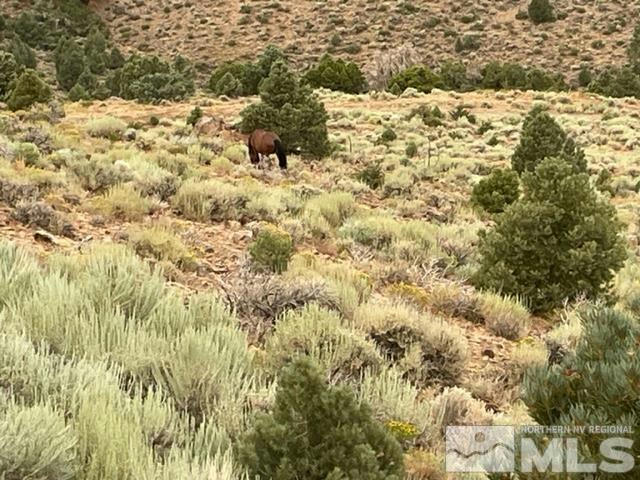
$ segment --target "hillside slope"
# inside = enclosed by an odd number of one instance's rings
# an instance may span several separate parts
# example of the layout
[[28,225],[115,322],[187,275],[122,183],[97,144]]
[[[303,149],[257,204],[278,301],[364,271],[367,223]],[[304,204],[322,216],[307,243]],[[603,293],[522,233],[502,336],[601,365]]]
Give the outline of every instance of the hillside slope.
[[[634,26],[631,19],[639,17],[640,5],[636,2],[574,0],[555,2],[560,21],[536,26],[527,19],[517,20],[517,12],[526,12],[528,2],[524,0],[500,0],[480,2],[450,2],[442,0],[366,1],[315,0],[302,2],[294,0],[217,1],[166,0],[155,2],[136,0],[92,0],[91,4],[108,24],[115,40],[127,49],[183,54],[207,67],[225,59],[255,58],[256,52],[271,42],[285,49],[296,63],[305,64],[330,49],[363,64],[370,62],[377,52],[406,43],[412,44],[428,64],[435,64],[444,59],[460,56],[473,67],[495,59],[539,66],[569,74],[578,70],[583,62],[595,66],[625,62],[625,48]],[[456,52],[456,38],[470,35],[477,39],[478,49]]]

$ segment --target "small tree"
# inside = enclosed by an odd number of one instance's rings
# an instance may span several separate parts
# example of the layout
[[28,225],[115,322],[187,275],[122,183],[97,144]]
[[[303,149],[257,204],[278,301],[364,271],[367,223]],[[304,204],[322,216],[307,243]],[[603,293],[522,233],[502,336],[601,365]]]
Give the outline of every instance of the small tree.
[[261,102],[245,108],[241,113],[242,119],[240,127],[244,133],[249,133],[258,128],[262,128],[274,131],[280,136],[286,148],[290,151],[299,149],[302,153],[321,158],[329,152],[328,134],[326,124],[328,117],[324,106],[311,91],[308,87],[300,85],[297,79],[284,62],[279,61],[274,63],[270,75],[261,83],[260,90]]
[[519,196],[519,181],[518,174],[512,170],[508,169],[501,169],[499,170],[494,170],[489,177],[482,179],[479,183],[474,186],[471,197],[471,201],[475,206],[479,207],[489,213],[502,213],[506,208],[517,200]]
[[346,480],[398,480],[404,477],[402,448],[389,432],[373,418],[369,407],[357,401],[349,387],[329,387],[316,367],[307,359],[298,359],[285,368],[280,379],[272,413],[258,415],[252,431],[241,441],[239,459],[249,470],[251,475],[276,480],[304,479],[309,480],[341,479]]
[[68,97],[70,101],[75,102],[83,100],[88,100],[90,97],[88,93],[84,87],[80,84],[76,84],[68,93]]
[[117,69],[123,66],[125,62],[125,58],[117,47],[113,47],[110,52],[106,59],[106,64],[109,69]]
[[605,96],[618,98],[627,97],[636,97],[640,98],[640,75],[636,74],[630,67],[622,67],[620,68],[608,68],[600,73],[589,85],[589,91]]
[[[637,427],[628,438],[634,441],[630,454],[637,459],[640,455],[640,431],[638,427],[638,399],[640,395],[640,354],[637,343],[640,336],[640,326],[636,319],[615,310],[602,308],[591,308],[581,315],[583,331],[574,353],[564,356],[560,363],[533,367],[526,372],[523,383],[523,398],[533,418],[541,425],[620,425]],[[588,448],[592,455],[598,455],[602,436],[586,433],[580,440],[579,444]],[[633,471],[599,478],[638,478],[640,465],[636,465]],[[601,461],[599,457],[593,458],[585,451],[588,461]]]
[[83,51],[75,41],[71,39],[62,39],[58,44],[55,51],[54,56],[56,71],[56,76],[58,83],[63,89],[68,91],[77,83],[80,76],[85,71],[85,63]]
[[21,68],[17,63],[13,55],[8,52],[0,51],[0,99],[4,98],[9,92],[10,85],[13,83],[21,72]]
[[520,141],[512,157],[512,168],[520,174],[526,171],[533,171],[542,159],[549,157],[561,157],[571,164],[576,172],[585,172],[587,166],[584,153],[549,114],[540,108],[533,108],[524,120]]
[[424,93],[430,93],[433,88],[440,88],[442,84],[440,77],[425,66],[418,65],[409,68],[395,75],[390,79],[388,89],[391,93],[400,94],[408,88],[413,88]]
[[579,73],[578,80],[579,85],[584,88],[588,87],[592,81],[593,80],[592,75],[590,70],[587,66],[583,66],[580,71]]
[[193,78],[193,71],[185,60],[178,56],[172,65],[156,56],[148,56],[132,55],[125,63],[121,70],[116,70],[110,75],[107,83],[111,90],[112,95],[118,95],[125,99],[134,100],[149,103],[161,100],[181,100],[193,94],[195,90]]
[[352,62],[346,62],[341,59],[334,59],[330,54],[325,54],[321,58],[317,65],[306,72],[302,80],[313,88],[325,87],[332,90],[355,94],[363,92],[366,88],[366,81],[358,66]]
[[621,267],[626,256],[624,242],[620,235],[622,227],[616,216],[614,207],[599,198],[592,186],[586,173],[576,173],[572,165],[559,158],[547,158],[540,163],[533,172],[527,172],[522,175],[523,198],[508,208],[498,219],[493,229],[481,235],[479,250],[481,259],[480,266],[473,279],[475,286],[525,298],[535,312],[546,311],[558,306],[566,299],[573,299],[582,294],[590,298],[598,298],[606,291],[615,271]]
[[192,126],[192,127],[196,125],[201,118],[203,117],[203,112],[202,110],[198,105],[191,110],[186,120],[186,124]]
[[16,81],[14,86],[7,100],[8,107],[13,111],[29,108],[33,104],[46,102],[51,98],[52,94],[50,87],[39,77],[36,71],[29,69],[22,73]]
[[83,87],[83,88],[90,98],[94,96],[99,84],[97,76],[93,74],[88,65],[85,68],[85,69],[78,79],[77,84]]
[[531,0],[528,9],[528,14],[530,19],[536,24],[552,22],[556,20],[554,10],[549,0]]
[[[252,87],[245,88],[245,75],[248,73],[248,65],[237,62],[225,62],[216,68],[210,76],[207,86],[216,95],[239,96],[249,94],[245,91]],[[232,77],[235,84],[233,89],[233,94],[229,95],[229,86],[231,82]],[[249,84],[254,80],[246,80]],[[240,88],[236,88],[239,82]],[[228,77],[223,81],[224,77]],[[226,89],[227,93],[223,93]]]
[[467,76],[467,68],[462,62],[449,60],[444,62],[440,65],[439,72],[440,79],[442,84],[442,88],[447,90],[466,91],[473,89],[473,81]]
[[229,97],[237,97],[242,95],[243,91],[243,87],[241,82],[234,76],[229,72],[228,72],[217,82],[214,88],[214,93],[217,95],[223,95]]
[[26,68],[35,69],[37,65],[37,61],[35,53],[31,47],[16,36],[11,41],[9,44],[9,50],[13,55],[16,62]]

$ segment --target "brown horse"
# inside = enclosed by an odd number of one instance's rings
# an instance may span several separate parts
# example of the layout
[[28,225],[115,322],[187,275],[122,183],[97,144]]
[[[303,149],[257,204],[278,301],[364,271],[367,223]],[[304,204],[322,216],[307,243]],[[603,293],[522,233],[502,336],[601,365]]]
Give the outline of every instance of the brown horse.
[[251,163],[255,165],[259,164],[261,159],[260,155],[268,156],[275,153],[279,161],[279,167],[284,170],[287,169],[287,159],[284,147],[280,139],[276,133],[270,131],[266,131],[258,128],[249,135],[247,142]]

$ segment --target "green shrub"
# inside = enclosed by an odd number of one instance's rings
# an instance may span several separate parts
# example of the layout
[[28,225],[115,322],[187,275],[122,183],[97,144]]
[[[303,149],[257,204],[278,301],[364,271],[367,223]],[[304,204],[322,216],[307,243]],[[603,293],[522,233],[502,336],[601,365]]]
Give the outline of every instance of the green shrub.
[[112,187],[103,195],[92,199],[91,205],[91,209],[105,216],[126,221],[140,221],[143,217],[151,212],[156,206],[153,200],[143,196],[134,188],[130,185],[124,184]]
[[478,36],[474,35],[465,35],[461,36],[458,36],[454,45],[455,51],[459,53],[464,51],[471,50],[476,50],[480,48],[480,44]]
[[386,127],[380,135],[376,142],[376,144],[387,144],[397,139],[397,135],[393,129],[389,127]]
[[224,95],[232,97],[241,96],[255,95],[259,93],[259,87],[262,81],[270,75],[272,65],[278,61],[286,62],[286,58],[283,52],[278,48],[272,45],[268,45],[255,63],[226,62],[217,67],[212,73],[207,83],[208,89],[217,95]]
[[378,189],[384,184],[384,180],[385,176],[380,163],[376,162],[368,165],[357,174],[356,179],[367,185],[372,189]]
[[481,259],[479,270],[475,273],[474,282],[477,287],[489,289],[521,298],[535,311],[547,311],[582,294],[590,298],[598,298],[606,291],[615,271],[621,267],[626,255],[623,241],[620,235],[621,225],[612,206],[600,199],[590,184],[588,174],[576,173],[566,161],[556,158],[546,158],[531,172],[524,173],[522,179],[524,192],[522,199],[511,206],[498,218],[495,227],[481,235],[479,250]]
[[110,51],[109,54],[106,58],[106,66],[110,69],[116,69],[120,68],[124,65],[125,61],[124,57],[118,48],[114,46]]
[[416,156],[418,152],[418,148],[415,142],[411,141],[407,143],[405,150],[405,154],[406,154],[408,158],[412,158]]
[[471,203],[489,213],[502,213],[506,208],[517,200],[519,196],[519,181],[518,174],[512,170],[508,169],[499,169],[492,172],[490,176],[481,180],[474,186],[471,197]]
[[531,1],[528,7],[528,15],[534,24],[538,24],[543,23],[552,22],[556,20],[554,10],[549,0],[531,0]]
[[328,116],[323,105],[308,87],[300,85],[297,79],[282,60],[274,63],[270,74],[260,85],[260,103],[251,105],[241,112],[242,120],[240,126],[242,132],[249,133],[258,128],[274,131],[279,135],[285,147],[289,151],[299,150],[304,154],[316,157],[321,157],[327,154],[330,148],[326,123]]
[[84,53],[78,44],[72,39],[61,39],[56,48],[54,55],[54,59],[56,71],[56,77],[59,85],[65,90],[69,90],[76,85],[80,76],[85,71],[85,64]]
[[154,258],[161,261],[168,261],[181,268],[189,270],[196,266],[196,262],[194,256],[184,244],[180,238],[167,228],[160,225],[147,228],[137,228],[131,231],[129,238],[130,243],[138,255],[148,258]]
[[517,64],[511,63],[502,63],[494,61],[485,65],[481,70],[481,78],[480,83],[483,88],[489,88],[497,90],[506,89],[534,90],[539,91],[562,91],[568,88],[561,74],[551,74],[536,68],[527,69]]
[[542,159],[549,157],[561,157],[574,168],[575,172],[585,172],[587,166],[584,153],[564,131],[550,115],[539,108],[533,108],[524,120],[520,141],[512,157],[512,168],[520,174],[525,171],[533,171]]
[[578,78],[578,80],[579,86],[585,88],[589,86],[592,81],[593,78],[590,70],[587,66],[583,66],[580,71]]
[[439,76],[442,84],[441,88],[446,90],[463,91],[467,91],[473,89],[473,81],[467,76],[467,68],[462,62],[456,61],[444,61],[439,68]]
[[87,93],[90,98],[93,98],[98,89],[99,84],[97,76],[93,73],[87,65],[82,73],[78,78],[76,85],[82,86]]
[[193,72],[181,57],[177,56],[171,64],[155,56],[147,56],[133,55],[126,60],[123,67],[119,70],[117,81],[111,80],[113,94],[129,100],[137,100],[144,103],[150,103],[162,100],[182,100],[193,94],[195,89]]
[[249,73],[247,65],[239,62],[225,62],[214,70],[209,79],[207,86],[215,95],[224,95],[232,97],[248,94],[245,87],[245,76]]
[[227,73],[217,82],[214,89],[214,93],[221,96],[223,95],[229,97],[237,97],[243,94],[243,87],[241,82],[237,79],[231,73]]
[[20,65],[27,68],[35,69],[37,65],[37,61],[35,53],[31,48],[18,37],[14,37],[9,43],[8,48],[14,57],[16,62]]
[[409,115],[409,119],[413,118],[414,116],[419,115],[421,118],[424,124],[430,127],[435,127],[443,125],[444,114],[441,111],[438,106],[431,107],[428,105],[421,105],[412,110]]
[[318,480],[330,478],[383,480],[398,480],[404,477],[401,447],[388,431],[373,419],[370,408],[366,404],[357,402],[349,387],[329,387],[309,359],[300,359],[284,369],[280,378],[272,413],[259,415],[254,424],[252,431],[240,442],[240,460],[249,470],[251,475],[280,480],[295,478]]
[[424,93],[430,93],[433,88],[440,88],[443,86],[440,77],[426,66],[416,65],[405,70],[391,77],[388,86],[388,91],[397,95],[401,94],[408,88],[413,88]]
[[46,42],[49,31],[41,20],[37,17],[35,12],[30,10],[25,10],[14,20],[13,29],[20,38],[30,46],[36,48],[41,48],[46,46]]
[[9,89],[12,84],[17,78],[20,73],[20,67],[15,60],[14,56],[8,52],[0,51],[0,99],[4,98],[9,93]]
[[78,83],[69,91],[68,96],[69,100],[73,102],[81,101],[90,99],[90,96],[84,87]]
[[195,126],[202,117],[204,112],[202,110],[198,105],[191,110],[186,120],[186,124],[188,125]]
[[29,69],[21,74],[15,82],[15,86],[7,99],[7,106],[13,111],[25,109],[36,103],[44,103],[50,100],[52,93],[51,89],[40,77],[36,71]]
[[633,97],[640,98],[640,75],[636,74],[631,68],[627,67],[616,68],[612,67],[604,70],[589,84],[589,91],[605,96],[618,98],[627,97]]
[[[536,366],[526,371],[523,383],[523,398],[533,419],[540,425],[637,425],[638,408],[637,400],[640,396],[640,359],[637,347],[640,329],[637,319],[615,310],[602,308],[594,308],[580,316],[585,333],[580,338],[573,354],[567,355],[557,364]],[[578,440],[587,461],[598,463],[602,459],[598,454],[602,437],[586,433]],[[630,454],[637,459],[640,454],[640,431],[636,427],[630,435],[615,435],[629,438],[632,442]],[[610,475],[604,478],[623,476],[634,478],[640,471],[640,466],[636,465],[632,471]]]
[[278,273],[285,271],[293,254],[293,242],[290,235],[282,230],[272,225],[269,225],[259,231],[255,241],[249,246],[249,252],[252,260],[258,267]]
[[324,54],[320,59],[317,65],[307,71],[302,78],[303,82],[308,84],[313,88],[317,88],[321,87],[343,92],[356,94],[365,91],[367,86],[365,78],[358,66],[354,63],[334,58],[328,54]]
[[367,331],[369,337],[388,360],[408,380],[418,387],[422,388],[431,386],[454,385],[459,381],[467,359],[467,343],[463,333],[459,328],[449,324],[440,318],[420,312],[404,303],[372,302],[360,305],[354,316],[354,323]]
[[466,117],[470,124],[475,124],[477,120],[475,116],[467,109],[461,105],[457,105],[455,109],[450,112],[450,115],[453,120],[457,120],[463,117]]

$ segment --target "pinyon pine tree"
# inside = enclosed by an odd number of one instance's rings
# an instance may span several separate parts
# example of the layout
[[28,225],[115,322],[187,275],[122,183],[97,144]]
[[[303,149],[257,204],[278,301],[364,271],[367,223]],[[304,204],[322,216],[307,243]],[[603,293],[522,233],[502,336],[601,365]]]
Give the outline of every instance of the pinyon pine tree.
[[587,165],[584,153],[549,114],[540,108],[533,108],[528,114],[524,121],[520,141],[512,157],[512,169],[521,174],[525,171],[533,171],[544,158],[551,157],[560,157],[573,166],[575,172],[585,172]]
[[299,359],[284,369],[280,379],[273,412],[257,416],[253,429],[243,440],[240,447],[240,459],[249,469],[251,476],[275,480],[398,480],[403,478],[402,448],[385,427],[374,420],[369,407],[358,402],[349,387],[329,387],[318,370],[308,359]]
[[329,152],[328,134],[326,124],[328,116],[324,106],[307,86],[300,85],[299,81],[284,62],[276,60],[271,69],[271,74],[260,84],[260,103],[251,105],[241,112],[242,119],[240,127],[243,132],[248,133],[258,128],[274,131],[280,136],[286,148],[290,151],[299,150],[304,154],[316,157],[322,157]]
[[28,68],[21,74],[15,82],[12,90],[7,100],[8,108],[14,111],[28,108],[34,104],[47,102],[51,98],[52,94],[51,88],[39,77],[37,72]]
[[600,198],[591,185],[587,173],[576,173],[570,164],[559,158],[547,158],[538,165],[534,172],[527,172],[522,175],[523,197],[504,211],[491,231],[482,233],[479,246],[480,266],[473,279],[477,287],[520,297],[528,302],[534,312],[543,312],[558,306],[566,299],[573,299],[582,294],[596,299],[606,292],[615,271],[621,267],[625,258],[625,245],[621,235],[622,226],[616,216],[614,207]]

